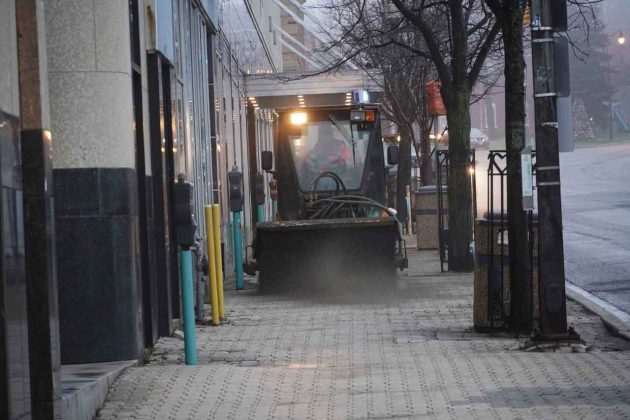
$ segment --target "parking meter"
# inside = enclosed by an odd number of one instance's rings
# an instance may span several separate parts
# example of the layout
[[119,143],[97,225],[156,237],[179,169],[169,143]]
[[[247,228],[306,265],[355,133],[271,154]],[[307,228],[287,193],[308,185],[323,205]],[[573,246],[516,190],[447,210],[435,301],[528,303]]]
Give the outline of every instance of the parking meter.
[[185,174],[179,174],[177,181],[174,186],[174,218],[175,238],[176,244],[185,249],[189,249],[194,244],[195,240],[196,225],[193,212],[192,184],[187,182]]
[[228,173],[229,195],[229,205],[230,211],[234,212],[238,212],[242,211],[243,205],[243,194],[242,181],[243,177],[241,172],[239,172],[236,166]]
[[269,182],[270,194],[270,198],[273,200],[277,200],[278,198],[278,188],[277,181],[274,179],[273,179]]
[[264,175],[261,173],[257,173],[254,178],[255,184],[255,205],[261,205],[265,204],[265,190],[264,192],[265,182]]

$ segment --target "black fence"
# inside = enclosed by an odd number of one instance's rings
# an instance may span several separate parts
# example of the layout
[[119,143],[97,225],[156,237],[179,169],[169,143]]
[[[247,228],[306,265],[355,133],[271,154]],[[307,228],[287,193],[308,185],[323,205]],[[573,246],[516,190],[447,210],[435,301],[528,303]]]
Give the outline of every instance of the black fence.
[[[507,164],[507,152],[503,150],[491,150],[488,154],[489,163],[488,170],[488,191],[487,212],[483,215],[487,222],[487,239],[488,249],[481,252],[487,252],[488,318],[492,327],[505,322],[510,315],[511,309],[505,298],[507,281],[506,276],[509,272],[509,261],[507,229],[506,184],[507,175],[510,169]],[[533,210],[527,210],[530,270],[529,275],[532,305],[530,307],[532,312],[530,318],[534,321],[538,320],[534,313],[536,299],[535,276],[537,276],[536,246],[537,242],[537,216]],[[532,172],[535,181],[536,171],[536,154],[532,151]]]

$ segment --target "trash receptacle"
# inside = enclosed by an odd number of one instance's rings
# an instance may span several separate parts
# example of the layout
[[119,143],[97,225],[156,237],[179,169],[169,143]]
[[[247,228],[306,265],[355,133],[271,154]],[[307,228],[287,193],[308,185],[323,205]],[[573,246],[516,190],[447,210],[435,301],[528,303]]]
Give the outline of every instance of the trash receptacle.
[[[437,187],[433,185],[418,188],[414,193],[415,201],[417,247],[418,250],[429,249],[437,249],[439,246],[439,234],[438,230],[439,224]],[[448,202],[447,198],[446,187],[443,187],[443,195],[444,211],[448,212]]]
[[[474,280],[474,300],[473,315],[475,329],[482,330],[503,328],[510,314],[511,304],[511,286],[509,268],[509,258],[507,224],[507,216],[498,214],[489,215],[485,213],[483,218],[475,220],[475,257]],[[532,317],[537,319],[539,312],[538,281],[538,219],[535,213],[531,222],[531,239],[533,243],[530,247],[532,294]]]

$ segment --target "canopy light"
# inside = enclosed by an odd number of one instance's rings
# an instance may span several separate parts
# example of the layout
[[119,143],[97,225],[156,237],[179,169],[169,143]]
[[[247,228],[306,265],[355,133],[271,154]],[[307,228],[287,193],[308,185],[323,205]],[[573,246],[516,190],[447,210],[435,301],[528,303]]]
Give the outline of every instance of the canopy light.
[[307,114],[303,112],[294,112],[290,114],[290,120],[291,124],[298,125],[302,125],[306,123],[307,121]]

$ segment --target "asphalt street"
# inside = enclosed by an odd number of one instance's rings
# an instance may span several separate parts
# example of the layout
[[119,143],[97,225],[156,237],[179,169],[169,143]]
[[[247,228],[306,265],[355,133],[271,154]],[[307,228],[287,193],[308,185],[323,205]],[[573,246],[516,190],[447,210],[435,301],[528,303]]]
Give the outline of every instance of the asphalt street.
[[561,154],[561,171],[565,252],[565,268],[567,280],[625,311],[630,313],[630,144],[611,145],[576,149],[574,152]]

